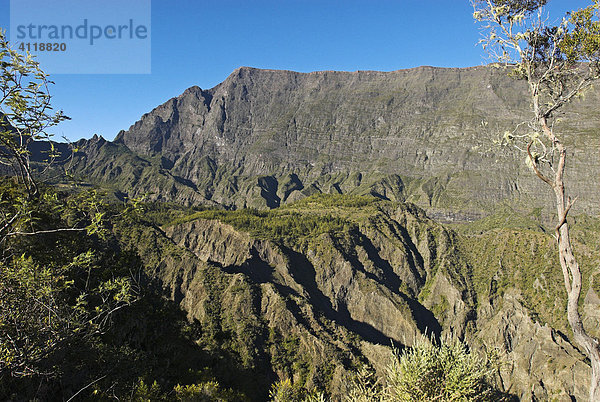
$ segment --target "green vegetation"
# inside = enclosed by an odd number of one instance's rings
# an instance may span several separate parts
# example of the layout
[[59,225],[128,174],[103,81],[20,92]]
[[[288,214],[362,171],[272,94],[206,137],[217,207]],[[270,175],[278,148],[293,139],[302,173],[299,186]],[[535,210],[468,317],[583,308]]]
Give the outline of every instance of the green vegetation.
[[[24,187],[30,198],[38,193],[37,182],[34,177],[30,159],[30,146],[36,141],[47,141],[53,136],[46,131],[67,118],[61,111],[52,114],[51,98],[48,87],[52,82],[48,80],[48,75],[42,71],[32,55],[23,55],[12,49],[2,30],[0,28],[0,166],[7,169]],[[54,147],[51,142],[49,148],[42,158],[47,165],[58,156],[55,151]],[[5,228],[0,220],[0,236]]]
[[[373,203],[375,199],[364,197],[335,196],[315,195],[297,203],[292,206],[265,211],[259,211],[255,209],[244,209],[232,211],[214,210],[201,211],[172,221],[167,225],[175,225],[199,219],[216,220],[232,226],[238,230],[246,232],[257,239],[268,239],[288,245],[295,245],[315,238],[324,233],[338,233],[350,230],[354,225],[350,220],[327,213],[323,213],[321,207],[333,207],[333,206],[358,208]],[[316,213],[302,213],[298,210],[309,207]],[[335,203],[339,200],[340,204]]]
[[[185,400],[190,395],[223,395],[224,400],[240,400],[241,394],[215,386],[213,374],[219,370],[208,369],[214,357],[195,344],[198,328],[196,324],[189,323],[179,309],[155,292],[151,279],[146,277],[143,263],[135,253],[121,247],[113,232],[113,224],[126,226],[134,224],[137,211],[132,208],[102,205],[94,192],[73,194],[56,193],[50,188],[40,188],[40,197],[29,203],[28,219],[19,226],[13,226],[13,232],[27,229],[31,235],[9,235],[2,240],[0,256],[0,399],[61,399],[75,395],[102,399],[114,396],[138,395],[142,400],[152,393],[152,399]],[[4,179],[2,186],[2,202],[8,207],[26,194],[25,187]],[[85,218],[89,214],[88,207],[103,218],[93,224]],[[83,230],[56,230],[79,227]],[[163,372],[165,366],[170,367],[168,373]]]
[[[522,295],[524,304],[540,322],[548,324],[572,338],[564,312],[566,308],[565,292],[562,275],[555,247],[555,240],[549,233],[545,233],[530,217],[513,213],[509,215],[499,211],[496,215],[468,224],[462,224],[453,226],[462,234],[458,236],[461,252],[473,270],[473,283],[479,300],[501,301],[504,292],[511,288],[517,288]],[[584,278],[590,278],[583,283],[582,293],[586,294],[590,286],[595,267],[600,263],[600,219],[583,215],[572,218],[572,239]],[[591,328],[592,333],[597,333],[597,329]],[[595,279],[592,285],[597,286]]]
[[493,361],[483,359],[470,352],[464,344],[456,340],[443,344],[436,344],[426,338],[422,337],[413,347],[394,352],[383,379],[379,380],[370,372],[364,369],[358,371],[350,384],[350,389],[345,400],[351,402],[388,402],[431,401],[497,401],[510,400],[511,396],[498,391],[492,386],[495,370]]
[[430,401],[434,400],[445,401],[463,400],[468,401],[499,401],[507,399],[508,395],[503,395],[492,387],[494,373],[493,362],[487,361],[469,352],[464,344],[456,340],[446,344],[436,345],[431,343],[425,339],[421,339],[414,347],[401,352],[397,352],[387,371],[386,401]]

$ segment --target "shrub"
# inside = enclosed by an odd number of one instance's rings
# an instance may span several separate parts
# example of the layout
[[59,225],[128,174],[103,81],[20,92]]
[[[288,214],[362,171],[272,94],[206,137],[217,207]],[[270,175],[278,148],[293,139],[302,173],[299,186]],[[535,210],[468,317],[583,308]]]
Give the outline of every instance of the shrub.
[[491,364],[474,354],[470,353],[462,342],[455,340],[449,343],[437,345],[422,337],[413,348],[407,348],[401,352],[395,351],[393,359],[387,370],[387,400],[394,401],[479,401],[498,400],[491,383],[493,371]]
[[402,351],[394,350],[391,363],[387,367],[385,376],[381,382],[385,385],[374,379],[374,375],[363,369],[356,374],[351,381],[348,393],[345,400],[349,402],[369,402],[388,401],[392,402],[425,401],[511,401],[511,396],[503,393],[494,388],[492,378],[494,371],[494,363],[471,353],[463,343],[457,340],[439,345],[423,336],[412,348],[407,348]]

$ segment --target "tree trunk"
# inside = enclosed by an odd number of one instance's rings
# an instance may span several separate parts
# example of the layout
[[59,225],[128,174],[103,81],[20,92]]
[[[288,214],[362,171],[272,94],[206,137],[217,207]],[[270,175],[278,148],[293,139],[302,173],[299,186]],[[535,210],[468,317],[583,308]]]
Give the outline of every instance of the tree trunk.
[[591,359],[592,371],[591,375],[590,394],[590,401],[600,401],[600,356],[596,352],[596,359]]
[[556,233],[559,251],[559,257],[568,298],[567,302],[567,317],[574,336],[574,340],[583,348],[591,363],[590,402],[600,402],[600,347],[598,341],[585,331],[578,309],[578,304],[582,287],[582,278],[580,269],[571,245],[567,220],[567,216],[573,203],[570,199],[566,200],[563,177],[566,155],[566,151],[563,145],[555,142],[559,151],[560,158],[559,165],[554,178],[553,188],[556,198],[559,223],[556,227]]

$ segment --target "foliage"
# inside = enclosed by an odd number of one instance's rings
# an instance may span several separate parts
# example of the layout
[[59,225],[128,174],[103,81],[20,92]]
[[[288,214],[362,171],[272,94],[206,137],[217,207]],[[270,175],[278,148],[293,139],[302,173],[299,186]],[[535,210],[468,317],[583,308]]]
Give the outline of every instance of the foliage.
[[150,385],[146,384],[143,380],[140,380],[132,394],[130,400],[139,402],[154,401],[206,402],[215,402],[238,401],[240,396],[228,390],[222,390],[218,382],[210,381],[188,385],[177,385],[168,393],[163,392],[159,384],[155,381]]
[[[1,294],[0,337],[1,350],[0,361],[0,370],[14,377],[36,375],[52,375],[56,369],[48,366],[46,359],[50,358],[63,346],[75,338],[80,341],[103,330],[110,316],[114,311],[131,302],[133,298],[132,285],[128,278],[120,277],[100,282],[90,272],[97,269],[95,265],[95,253],[89,250],[76,256],[69,264],[62,266],[42,266],[29,257],[23,255],[1,264],[0,283]],[[88,272],[85,286],[79,289],[75,285],[76,280],[81,281]]]
[[[48,193],[40,191],[39,177],[45,173],[59,153],[51,140],[52,135],[47,130],[68,118],[60,111],[52,113],[51,98],[48,88],[52,83],[30,54],[23,55],[12,49],[3,32],[0,29],[0,172],[9,174],[21,185],[19,197],[11,197],[12,203],[8,204],[4,196],[0,197],[3,208],[0,214],[0,242],[4,241],[6,237],[23,234],[22,227],[30,224],[31,214],[36,208],[36,203],[48,204],[49,200],[40,200],[41,197],[47,197]],[[46,143],[45,168],[40,172],[34,170],[31,159],[32,149],[42,142]],[[46,230],[86,230],[83,228],[63,228],[51,227]],[[92,226],[99,224],[101,216],[96,214],[91,221]],[[3,187],[3,193],[8,189]],[[27,235],[33,234],[27,231]]]
[[150,385],[147,384],[141,379],[135,388],[131,399],[135,401],[143,402],[150,401],[154,401],[163,399],[163,396],[160,385],[155,381]]
[[556,162],[557,146],[544,127],[558,114],[563,106],[582,95],[600,75],[600,1],[594,0],[588,7],[568,13],[557,26],[549,26],[543,7],[547,0],[520,1],[516,0],[471,0],[474,7],[474,18],[481,23],[483,38],[481,42],[493,61],[507,67],[513,77],[527,81],[531,97],[534,117],[528,124],[528,130],[506,131],[502,139],[505,143],[519,146],[519,142],[523,143],[522,150],[526,152],[525,147],[529,144],[531,156],[528,160],[536,165]]
[[[121,398],[143,400],[246,400],[243,394],[220,387],[223,379],[229,387],[241,378],[253,379],[248,373],[241,374],[239,363],[211,344],[210,339],[220,336],[210,328],[191,323],[175,303],[161,299],[162,292],[145,275],[145,265],[136,253],[114,235],[117,227],[126,227],[130,230],[142,224],[137,210],[118,205],[105,205],[101,203],[96,205],[103,218],[100,230],[93,234],[82,232],[54,232],[25,236],[12,236],[4,240],[0,262],[0,399],[34,399],[43,396],[48,399],[67,399],[79,391],[78,397],[100,399]],[[67,221],[79,219],[79,209],[92,194],[58,194],[46,187],[38,199],[53,201],[48,204],[38,203],[31,216],[32,230],[37,231],[40,225],[64,226]],[[5,192],[3,196],[20,194],[22,186],[9,182],[5,188],[21,188]],[[57,216],[48,213],[56,209],[61,213]]]
[[308,392],[296,384],[292,384],[292,380],[285,379],[275,382],[272,386],[269,392],[269,397],[271,402],[324,402],[327,400],[325,396],[322,392]]
[[[65,353],[79,349],[109,328],[113,314],[118,310],[129,305],[135,300],[136,286],[131,274],[131,267],[122,265],[127,261],[120,261],[97,230],[95,234],[85,232],[61,232],[51,231],[33,236],[13,236],[3,239],[0,255],[0,381],[6,382],[25,377],[45,378],[49,379],[61,376],[61,358]],[[70,208],[74,199],[64,198],[46,188],[29,209],[27,226],[36,231],[41,227],[65,224],[65,220],[78,219],[83,199],[90,199],[94,196],[80,194],[74,197],[77,208]],[[9,204],[15,201],[11,196],[18,198],[24,190],[22,185],[8,185],[4,184],[3,200]]]
[[61,193],[54,191],[51,187],[43,186],[39,189],[36,197],[28,197],[27,191],[24,186],[15,184],[12,180],[4,178],[0,182],[0,218],[6,230],[0,236],[0,244],[8,247],[8,244],[20,244],[19,241],[9,240],[16,237],[30,237],[38,234],[43,235],[62,232],[62,233],[101,234],[106,230],[103,226],[104,204],[99,193],[95,190],[81,192],[65,199],[67,193]]
[[348,394],[345,399],[348,402],[372,402],[384,400],[385,396],[384,390],[382,385],[376,377],[375,373],[367,367],[363,366],[358,369],[353,375],[350,381]]
[[388,368],[387,377],[388,382],[386,399],[392,401],[427,401],[436,400],[445,401],[464,400],[475,401],[498,400],[493,388],[490,384],[493,370],[490,363],[469,352],[464,344],[456,340],[446,344],[436,345],[422,338],[414,347],[397,353]]
[[495,401],[507,400],[508,396],[498,391],[491,385],[494,372],[494,362],[483,359],[470,352],[462,342],[455,340],[445,344],[436,344],[423,336],[413,347],[393,352],[391,362],[387,367],[385,376],[380,383],[368,369],[364,368],[356,373],[350,384],[350,388],[345,400],[350,402],[405,401]]
[[211,210],[198,212],[182,219],[175,220],[170,224],[176,224],[199,219],[217,220],[230,225],[239,230],[247,232],[256,238],[274,240],[286,244],[296,244],[304,238],[315,238],[324,233],[345,231],[352,227],[352,223],[345,219],[327,214],[304,214],[284,209],[261,211],[253,209],[244,209],[233,211]]
[[291,402],[302,401],[301,390],[296,386],[289,379],[285,379],[274,383],[269,393],[269,397],[272,402]]
[[[0,30],[0,164],[7,166],[25,187],[29,197],[37,195],[37,184],[33,174],[29,156],[31,152],[29,147],[35,141],[49,140],[52,136],[46,131],[51,127],[68,118],[60,111],[52,113],[51,98],[48,89],[51,82],[30,54],[23,55],[12,49],[3,32]],[[50,142],[50,151],[47,157],[49,162],[57,156]]]
[[219,384],[215,380],[202,383],[183,386],[177,385],[174,389],[176,400],[184,402],[223,401],[232,400],[232,395],[228,395],[228,392],[222,390]]

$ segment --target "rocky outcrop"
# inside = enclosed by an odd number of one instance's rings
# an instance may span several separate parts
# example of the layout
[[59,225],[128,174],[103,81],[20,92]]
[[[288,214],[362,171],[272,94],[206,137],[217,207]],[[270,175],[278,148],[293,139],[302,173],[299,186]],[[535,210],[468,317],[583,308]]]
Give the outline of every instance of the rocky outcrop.
[[[168,164],[161,158],[153,160],[147,159],[134,154],[125,146],[107,141],[103,137],[95,136],[89,140],[81,140],[74,145],[76,150],[71,161],[67,159],[66,168],[71,174],[75,173],[81,179],[86,182],[101,183],[105,188],[112,189],[119,198],[126,196],[130,198],[145,198],[156,201],[171,202],[187,205],[203,204],[216,206],[218,204],[201,195],[191,182],[181,177],[173,175],[168,169]],[[66,149],[64,153],[71,152]]]
[[[390,346],[392,340],[400,344],[412,343],[413,339],[419,332],[408,303],[397,288],[392,292],[381,279],[373,276],[381,274],[371,261],[356,255],[348,255],[356,250],[349,250],[350,245],[341,244],[345,240],[351,242],[350,238],[341,239],[329,234],[323,234],[306,250],[302,252],[265,240],[257,240],[217,221],[205,221],[201,220],[165,229],[165,233],[177,244],[193,252],[202,260],[222,266],[225,271],[242,273],[256,283],[273,283],[287,293],[299,296],[334,323],[359,334],[368,342]],[[362,266],[363,262],[370,263],[371,267]]]
[[531,316],[531,311],[523,307],[521,295],[514,289],[506,292],[496,308],[488,304],[481,307],[477,325],[478,329],[476,343],[480,344],[487,353],[499,356],[499,377],[504,388],[518,395],[521,401],[552,400],[560,401],[587,400],[590,368],[585,362],[585,357],[561,334],[546,324],[534,321]]

